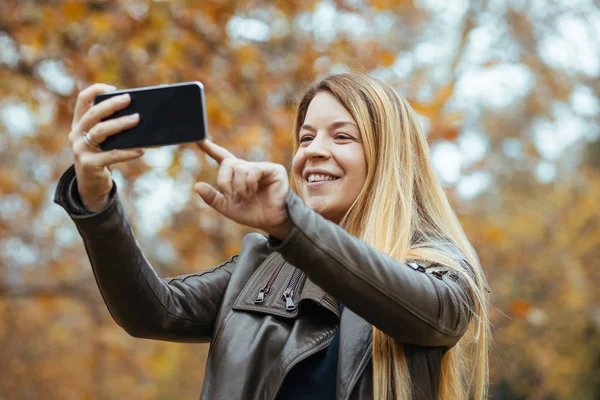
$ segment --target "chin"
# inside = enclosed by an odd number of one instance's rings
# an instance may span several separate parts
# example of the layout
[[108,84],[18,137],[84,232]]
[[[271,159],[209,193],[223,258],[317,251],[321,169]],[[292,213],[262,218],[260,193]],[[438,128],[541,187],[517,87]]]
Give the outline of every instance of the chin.
[[336,221],[338,218],[338,214],[332,204],[331,205],[328,201],[324,201],[319,199],[309,199],[305,202],[310,208],[319,214],[326,219],[332,221]]

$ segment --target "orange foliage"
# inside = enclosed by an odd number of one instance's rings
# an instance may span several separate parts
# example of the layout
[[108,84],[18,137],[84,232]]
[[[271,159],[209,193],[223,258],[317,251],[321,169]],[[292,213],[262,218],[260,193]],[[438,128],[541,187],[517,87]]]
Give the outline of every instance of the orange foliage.
[[[439,20],[420,2],[406,0],[338,1],[327,3],[340,11],[332,21],[346,32],[328,39],[312,13],[322,10],[318,0],[230,2],[215,0],[199,2],[89,1],[60,0],[49,2],[3,0],[0,15],[0,42],[10,36],[21,58],[14,65],[4,61],[5,48],[0,48],[0,108],[25,103],[36,125],[33,134],[10,134],[6,119],[0,119],[0,370],[0,399],[121,399],[197,398],[202,382],[207,346],[132,339],[113,322],[98,292],[84,248],[71,221],[51,200],[59,176],[72,162],[68,137],[77,90],[98,81],[124,88],[200,79],[206,87],[209,131],[214,140],[240,156],[290,164],[293,106],[304,87],[318,75],[345,68],[375,72],[390,79],[428,122],[428,140],[458,141],[467,126],[483,131],[491,146],[484,159],[462,169],[467,173],[481,170],[492,174],[495,184],[476,200],[452,198],[465,229],[480,257],[492,289],[495,350],[491,360],[492,392],[502,399],[585,399],[598,397],[600,370],[600,267],[600,178],[597,166],[577,166],[570,157],[552,184],[537,184],[532,172],[541,159],[540,150],[527,134],[531,121],[550,117],[555,102],[568,103],[574,85],[584,83],[598,92],[597,82],[546,64],[537,54],[535,17],[507,6],[506,12],[493,13],[509,33],[503,39],[518,48],[514,57],[536,77],[533,89],[519,102],[499,110],[472,103],[461,109],[452,106],[458,90],[457,80],[464,65],[465,44],[475,40],[470,22],[460,26],[463,43],[449,59],[437,58],[430,64],[411,59],[411,72],[396,78],[397,61],[410,57],[429,34],[436,40]],[[151,166],[147,158],[117,166],[120,195],[146,255],[161,276],[172,276],[211,267],[237,252],[247,229],[225,220],[202,204],[190,187],[197,180],[215,181],[216,168],[199,153],[196,167],[186,159],[193,145],[177,146],[168,165]],[[169,210],[162,225],[152,232],[143,232],[144,221],[155,216],[135,204],[143,195],[136,184],[153,172],[167,180],[187,184],[191,195],[178,210]],[[43,61],[59,60],[75,86],[72,94],[55,93],[39,68]],[[355,26],[341,26],[341,12],[361,16],[375,33],[378,15],[391,19],[392,24],[376,36],[352,36]],[[246,27],[231,35],[233,17],[249,18],[270,29],[267,37],[251,38]],[[468,2],[465,21],[489,21],[488,10]],[[523,150],[519,160],[505,156],[502,145],[507,138],[519,140]],[[483,68],[495,68],[504,62],[501,53],[480,61]],[[559,10],[544,12],[543,27]]]

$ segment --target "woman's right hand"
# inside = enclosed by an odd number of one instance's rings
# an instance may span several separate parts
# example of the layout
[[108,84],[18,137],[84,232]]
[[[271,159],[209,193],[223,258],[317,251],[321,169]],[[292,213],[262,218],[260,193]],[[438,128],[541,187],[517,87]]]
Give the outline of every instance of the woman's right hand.
[[103,208],[108,201],[108,197],[112,187],[112,180],[111,173],[113,164],[138,158],[143,154],[143,149],[116,149],[104,151],[99,147],[89,143],[84,136],[87,132],[93,143],[100,144],[109,136],[133,127],[139,123],[139,118],[137,114],[125,116],[105,121],[100,121],[117,111],[127,107],[131,100],[128,94],[121,95],[112,97],[96,105],[92,104],[96,95],[116,90],[114,86],[103,84],[93,84],[79,93],[76,104],[69,139],[75,160],[75,169],[79,193],[85,207],[89,210],[95,212]]

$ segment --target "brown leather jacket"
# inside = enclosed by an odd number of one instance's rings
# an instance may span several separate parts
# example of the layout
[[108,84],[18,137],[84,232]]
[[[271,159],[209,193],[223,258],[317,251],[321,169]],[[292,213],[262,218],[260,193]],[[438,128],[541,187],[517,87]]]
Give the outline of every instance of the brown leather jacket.
[[[285,200],[294,229],[287,239],[277,244],[260,234],[250,234],[245,237],[240,254],[214,268],[197,273],[173,278],[159,278],[140,249],[114,185],[108,205],[98,213],[86,215],[77,192],[74,168],[70,167],[60,178],[54,201],[67,211],[81,234],[100,290],[113,318],[132,336],[180,342],[211,342],[201,398],[210,400],[253,399],[274,399],[287,373],[300,361],[328,346],[338,329],[340,334],[337,379],[337,399],[372,399],[372,325],[404,344],[413,386],[413,399],[436,399],[439,387],[441,357],[463,336],[471,317],[472,300],[466,281],[453,271],[430,271],[415,264],[403,264],[378,251],[312,211],[293,192],[289,192]],[[337,298],[345,306],[340,316],[336,303]]]

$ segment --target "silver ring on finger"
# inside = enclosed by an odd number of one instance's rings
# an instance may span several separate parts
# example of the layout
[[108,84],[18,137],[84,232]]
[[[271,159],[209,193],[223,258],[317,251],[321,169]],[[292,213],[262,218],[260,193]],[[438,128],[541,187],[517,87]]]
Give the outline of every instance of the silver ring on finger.
[[100,145],[92,139],[88,132],[84,132],[83,136],[84,140],[86,143],[88,145],[95,148],[100,149]]

